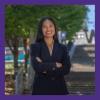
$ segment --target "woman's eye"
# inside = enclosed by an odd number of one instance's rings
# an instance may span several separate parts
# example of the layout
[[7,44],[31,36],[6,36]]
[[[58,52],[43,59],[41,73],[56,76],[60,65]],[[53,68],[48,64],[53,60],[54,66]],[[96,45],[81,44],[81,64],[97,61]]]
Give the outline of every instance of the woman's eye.
[[52,25],[51,25],[48,27],[52,28]]
[[46,26],[43,26],[43,28],[46,28]]

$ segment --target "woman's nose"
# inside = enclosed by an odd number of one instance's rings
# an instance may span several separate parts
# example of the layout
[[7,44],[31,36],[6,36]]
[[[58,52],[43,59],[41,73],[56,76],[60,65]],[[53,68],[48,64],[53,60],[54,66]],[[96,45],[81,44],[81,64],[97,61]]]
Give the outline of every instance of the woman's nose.
[[47,31],[50,31],[50,29],[51,28],[47,27]]

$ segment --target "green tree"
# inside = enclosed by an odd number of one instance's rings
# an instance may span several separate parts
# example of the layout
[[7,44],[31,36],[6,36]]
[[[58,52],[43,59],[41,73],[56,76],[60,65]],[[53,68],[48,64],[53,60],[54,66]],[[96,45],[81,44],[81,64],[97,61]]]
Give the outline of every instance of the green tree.
[[[6,18],[5,23],[6,21],[6,30],[5,34],[6,38],[6,42],[10,48],[14,57],[14,68],[18,68],[18,49],[20,42],[20,38],[23,38],[23,41],[26,54],[27,54],[27,48],[26,50],[27,45],[26,41],[30,34],[30,30],[31,28],[34,34],[36,33],[37,25],[39,21],[42,16],[49,16],[53,17],[57,24],[59,30],[64,31],[66,31],[68,34],[67,39],[71,40],[74,34],[81,29],[85,18],[86,18],[87,9],[86,6],[82,5],[75,5],[57,6],[49,6],[51,5],[43,6],[29,6],[15,5],[10,5],[6,6],[6,13],[5,11]],[[26,63],[27,61],[27,55],[26,57]],[[26,65],[24,66],[27,66],[27,62]]]

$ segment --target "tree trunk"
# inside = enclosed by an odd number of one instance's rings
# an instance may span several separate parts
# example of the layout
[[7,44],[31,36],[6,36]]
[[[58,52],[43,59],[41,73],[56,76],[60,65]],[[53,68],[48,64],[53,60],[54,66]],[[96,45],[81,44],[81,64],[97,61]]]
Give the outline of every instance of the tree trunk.
[[13,53],[14,57],[14,67],[15,77],[16,77],[18,70],[18,47],[14,47],[14,55]]
[[25,55],[25,73],[27,73],[27,69],[28,57],[29,53],[27,49],[28,44],[27,43],[27,39],[26,37],[23,41],[24,45]]
[[16,75],[17,74],[18,64],[18,52],[19,42],[17,37],[16,39],[15,35],[13,38],[9,37],[11,38],[6,37],[6,42],[12,53],[14,58],[14,80]]
[[67,45],[68,51],[68,53],[71,49],[73,45],[73,42],[71,41],[69,41]]

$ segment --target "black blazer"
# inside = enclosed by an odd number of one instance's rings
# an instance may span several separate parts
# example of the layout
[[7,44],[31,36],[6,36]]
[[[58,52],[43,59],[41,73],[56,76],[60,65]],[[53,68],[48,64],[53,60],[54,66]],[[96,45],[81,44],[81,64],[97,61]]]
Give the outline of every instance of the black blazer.
[[[47,46],[45,42],[43,42],[39,43],[31,44],[30,49],[31,63],[33,67],[33,68],[35,71],[35,76],[33,84],[33,94],[67,94],[68,92],[66,88],[66,85],[64,79],[64,75],[67,75],[70,71],[70,69],[71,65],[69,56],[67,51],[67,47],[66,46],[59,43],[57,43],[55,42],[53,47],[52,56],[50,54]],[[56,62],[59,62],[63,64],[63,67],[61,68],[57,68],[56,66]],[[39,63],[36,59],[36,57],[40,57],[42,59],[42,63]],[[43,73],[45,71],[48,73]]]

